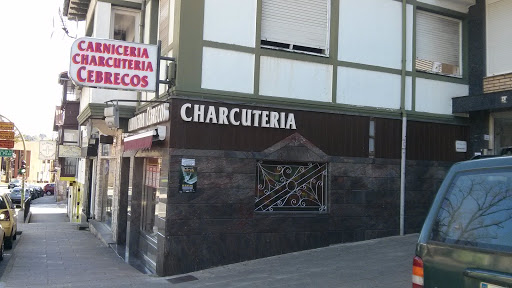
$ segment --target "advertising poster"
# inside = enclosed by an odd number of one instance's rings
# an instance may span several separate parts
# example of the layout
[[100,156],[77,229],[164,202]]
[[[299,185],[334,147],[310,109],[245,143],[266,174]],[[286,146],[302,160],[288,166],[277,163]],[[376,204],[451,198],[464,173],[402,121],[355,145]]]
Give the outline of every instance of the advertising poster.
[[179,183],[180,185],[179,189],[180,193],[192,193],[196,192],[197,188],[197,168],[194,166],[187,166],[181,165],[180,179]]

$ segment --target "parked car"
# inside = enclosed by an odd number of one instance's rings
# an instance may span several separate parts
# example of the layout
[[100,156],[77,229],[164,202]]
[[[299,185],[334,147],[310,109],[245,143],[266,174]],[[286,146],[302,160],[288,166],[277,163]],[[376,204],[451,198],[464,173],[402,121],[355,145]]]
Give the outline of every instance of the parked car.
[[0,193],[0,224],[2,227],[3,233],[1,249],[3,253],[4,243],[6,248],[12,248],[12,242],[16,239],[17,227],[17,214],[15,210],[15,207],[10,198],[9,193]]
[[8,185],[8,189],[13,189],[15,187],[20,187],[21,185],[21,181],[18,179],[12,179]]
[[[11,199],[13,204],[16,205],[21,205],[21,188],[19,187],[14,187],[9,195]],[[25,188],[25,201],[31,201],[31,199],[30,192],[28,188]]]
[[0,224],[0,260],[1,262],[4,258],[4,249],[5,247],[4,242],[5,232],[2,226]]
[[28,188],[31,196],[31,200],[34,200],[40,197],[39,194],[38,189],[37,191],[38,186],[33,185],[29,185]]
[[56,183],[49,183],[45,185],[43,189],[46,195],[52,195],[54,194],[55,184]]
[[438,192],[423,226],[416,248],[416,255],[413,260],[413,287],[438,288],[466,287],[495,288],[512,287],[512,157],[498,157],[466,161],[453,165],[446,176]]
[[40,186],[34,186],[36,185],[33,186],[35,191],[37,195],[37,198],[42,197],[43,197],[45,193],[42,187]]

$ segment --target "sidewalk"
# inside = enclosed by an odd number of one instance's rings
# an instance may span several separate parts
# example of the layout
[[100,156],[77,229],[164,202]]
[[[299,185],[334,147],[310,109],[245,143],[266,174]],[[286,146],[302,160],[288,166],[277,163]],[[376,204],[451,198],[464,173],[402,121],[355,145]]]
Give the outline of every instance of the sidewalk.
[[19,222],[19,230],[23,232],[19,237],[10,259],[0,280],[0,287],[169,287],[169,283],[163,278],[152,277],[142,274],[119,258],[111,248],[105,246],[88,231],[78,230],[76,225],[68,222],[65,205],[55,203],[53,197],[43,197],[33,201],[31,221],[36,223],[23,224]]
[[19,224],[22,232],[15,244],[15,248],[7,252],[12,254],[5,267],[4,273],[0,276],[0,287],[171,287],[185,288],[196,287],[219,288],[224,287],[317,287],[368,288],[402,288],[411,287],[411,271],[415,245],[418,235],[398,236],[367,241],[333,246],[250,261],[169,277],[159,277],[143,274],[123,261],[112,249],[106,246],[89,231],[77,229],[76,225],[68,222],[65,205],[53,202],[54,197],[45,197],[34,200],[32,207],[31,224]]

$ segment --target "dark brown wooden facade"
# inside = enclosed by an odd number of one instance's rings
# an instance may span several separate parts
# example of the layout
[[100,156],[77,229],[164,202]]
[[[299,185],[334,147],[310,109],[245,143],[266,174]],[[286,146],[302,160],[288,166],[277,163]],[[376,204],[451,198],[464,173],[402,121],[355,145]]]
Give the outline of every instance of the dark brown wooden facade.
[[[236,151],[260,152],[294,133],[299,133],[328,155],[346,157],[369,157],[369,126],[371,120],[375,121],[375,158],[396,159],[401,159],[402,125],[402,120],[319,112],[279,109],[220,103],[189,101],[180,99],[173,99],[171,106],[171,132],[170,147],[181,149],[225,150]],[[463,126],[429,122],[407,121],[407,160],[449,161],[453,162],[467,159],[466,153],[455,152],[455,141],[469,141],[469,126]],[[291,130],[271,128],[251,127],[188,122],[183,121],[180,116],[180,108],[186,103],[220,107],[246,109],[265,109],[279,112],[294,113],[297,126],[297,130]]]

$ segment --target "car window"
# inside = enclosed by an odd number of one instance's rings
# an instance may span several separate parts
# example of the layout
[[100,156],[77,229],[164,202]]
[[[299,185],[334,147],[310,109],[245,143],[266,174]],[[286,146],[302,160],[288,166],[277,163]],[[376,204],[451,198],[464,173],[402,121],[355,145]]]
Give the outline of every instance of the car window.
[[7,207],[8,203],[6,203],[3,197],[0,197],[0,209],[7,209]]
[[9,196],[7,195],[5,195],[5,200],[7,201],[7,205],[8,207],[12,207],[12,202]]
[[493,249],[512,252],[512,170],[508,169],[481,170],[461,173],[456,175],[447,192],[431,233],[431,240],[460,245]]

